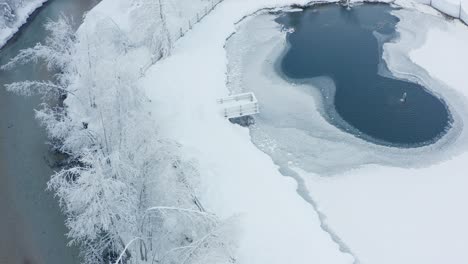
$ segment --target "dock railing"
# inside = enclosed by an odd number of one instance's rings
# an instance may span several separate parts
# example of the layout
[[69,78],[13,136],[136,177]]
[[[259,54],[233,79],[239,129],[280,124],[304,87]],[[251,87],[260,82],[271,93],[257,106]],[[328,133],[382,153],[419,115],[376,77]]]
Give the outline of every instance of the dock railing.
[[217,102],[221,105],[222,109],[221,108],[222,113],[225,118],[232,118],[245,116],[250,115],[259,114],[259,107],[257,99],[253,92],[248,93],[238,94],[218,99]]

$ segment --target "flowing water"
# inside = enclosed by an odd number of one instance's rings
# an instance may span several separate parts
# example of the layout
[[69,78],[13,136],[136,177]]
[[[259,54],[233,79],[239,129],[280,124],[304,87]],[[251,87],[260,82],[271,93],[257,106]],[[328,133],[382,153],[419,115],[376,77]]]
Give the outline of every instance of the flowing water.
[[[53,194],[46,191],[46,184],[53,172],[49,165],[54,162],[54,157],[49,153],[45,132],[34,118],[34,110],[40,103],[40,98],[34,97],[27,98],[15,95],[5,91],[4,85],[15,81],[28,80],[47,80],[52,78],[43,65],[37,64],[30,64],[5,71],[0,71],[0,248],[0,264],[32,263],[61,264],[79,263],[78,252],[76,248],[66,246],[67,242],[65,235],[67,231],[64,225],[65,218],[61,213],[57,201],[53,198]],[[44,40],[46,33],[43,26],[48,19],[55,19],[62,14],[72,17],[76,24],[80,23],[85,12],[97,4],[98,0],[48,0],[50,1],[33,14],[26,25],[0,50],[0,65],[4,64],[22,49],[31,47],[36,43]]]

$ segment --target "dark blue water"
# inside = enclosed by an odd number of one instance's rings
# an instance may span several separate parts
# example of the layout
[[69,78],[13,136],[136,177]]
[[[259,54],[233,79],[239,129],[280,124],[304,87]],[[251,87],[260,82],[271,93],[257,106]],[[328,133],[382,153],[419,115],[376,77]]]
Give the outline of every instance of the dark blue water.
[[334,85],[321,85],[319,81],[313,84],[321,90],[323,95],[332,95],[330,100],[325,99],[325,104],[329,103],[333,107],[325,107],[325,115],[334,125],[381,144],[408,147],[428,144],[441,137],[450,125],[451,117],[445,103],[420,85],[408,81],[385,77],[378,74],[380,66],[387,69],[382,60],[382,39],[390,40],[396,37],[395,26],[399,19],[389,13],[393,8],[384,4],[363,4],[348,10],[340,5],[326,5],[309,8],[302,12],[286,13],[276,20],[286,27],[295,29],[287,37],[290,47],[280,62],[280,69],[287,78],[301,83],[315,77],[326,76],[333,80]]

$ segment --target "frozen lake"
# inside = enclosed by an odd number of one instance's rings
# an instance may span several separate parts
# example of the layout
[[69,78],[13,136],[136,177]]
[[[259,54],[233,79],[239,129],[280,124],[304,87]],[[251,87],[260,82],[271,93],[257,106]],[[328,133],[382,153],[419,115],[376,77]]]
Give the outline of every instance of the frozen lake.
[[[266,11],[247,18],[237,25],[236,32],[226,43],[229,64],[227,84],[232,93],[254,91],[260,104],[260,111],[250,129],[251,140],[261,150],[270,156],[283,175],[296,179],[298,194],[319,213],[322,229],[328,233],[344,252],[350,253],[361,263],[440,263],[450,259],[454,262],[466,260],[464,235],[467,216],[461,209],[467,192],[460,186],[466,186],[466,153],[468,137],[465,127],[467,114],[466,87],[459,61],[467,42],[466,26],[448,19],[429,8],[420,6],[400,8],[376,4],[355,5],[351,10],[333,4],[301,9]],[[397,117],[407,122],[385,127],[373,126],[384,117],[390,120]],[[286,54],[295,48],[304,51],[296,54],[288,64]],[[335,97],[340,90],[344,93],[342,107]],[[421,131],[420,127],[411,128],[417,121],[419,126],[427,126],[428,131]],[[359,122],[360,115],[374,123]],[[442,32],[429,39],[433,31]],[[404,93],[408,94],[403,102],[399,101]],[[380,104],[373,104],[369,99],[377,100]],[[444,47],[452,52],[441,53]],[[419,118],[411,117],[412,110]],[[342,115],[340,107],[347,112]]]
[[[423,69],[409,60],[407,51],[391,49],[400,38],[395,28],[401,24],[395,13],[406,10],[384,4],[366,4],[356,5],[350,10],[335,3],[287,11],[266,12],[246,19],[238,25],[238,30],[228,41],[226,45],[229,63],[228,68],[228,86],[235,93],[253,91],[257,96],[260,106],[260,114],[255,117],[255,125],[251,127],[252,142],[269,156],[284,170],[294,167],[325,175],[333,174],[367,164],[382,164],[401,167],[425,166],[446,158],[457,147],[453,143],[462,133],[463,122],[460,114],[465,110],[459,96],[443,83],[433,78]],[[432,17],[421,15],[421,19],[430,22]],[[415,46],[424,35],[420,34]]]
[[[46,184],[53,172],[49,165],[54,163],[55,159],[50,153],[46,143],[47,139],[45,132],[34,118],[34,110],[40,103],[40,98],[34,97],[26,98],[9,93],[5,91],[4,84],[22,80],[46,80],[52,78],[43,65],[28,64],[8,71],[0,71],[0,213],[0,263],[17,264],[33,263],[38,264],[70,264],[79,262],[77,248],[66,247],[67,241],[65,235],[67,231],[64,224],[65,218],[61,213],[58,205],[58,201],[54,199],[52,193],[46,191]],[[97,3],[97,0],[50,0],[46,5],[38,10],[30,19],[29,23],[0,50],[0,65],[4,64],[22,49],[30,47],[41,41],[47,36],[43,26],[48,19],[56,19],[61,14],[73,17],[74,21],[79,24],[84,13]]]
[[287,37],[289,47],[283,56],[278,60],[278,71],[290,81],[303,84],[312,84],[310,89],[319,89],[324,103],[324,115],[329,122],[345,131],[349,131],[372,142],[388,145],[410,147],[433,143],[437,139],[448,129],[451,117],[445,103],[422,86],[412,82],[395,78],[388,71],[382,57],[382,44],[397,38],[395,27],[398,19],[389,12],[395,9],[385,4],[368,4],[355,6],[349,10],[338,5],[325,5],[307,9],[301,12],[294,12],[281,15],[276,21],[291,30]]

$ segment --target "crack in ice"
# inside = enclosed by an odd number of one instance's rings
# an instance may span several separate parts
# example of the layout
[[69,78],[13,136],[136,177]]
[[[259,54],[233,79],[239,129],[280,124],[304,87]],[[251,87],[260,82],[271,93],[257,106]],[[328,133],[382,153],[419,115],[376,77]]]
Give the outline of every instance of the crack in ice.
[[288,168],[280,167],[280,173],[286,177],[293,178],[297,183],[297,192],[306,202],[310,204],[315,212],[316,212],[320,222],[320,226],[322,230],[328,234],[333,242],[339,246],[339,250],[343,253],[348,254],[354,259],[353,264],[360,264],[359,258],[356,255],[351,249],[343,240],[328,224],[326,220],[327,216],[320,210],[317,202],[312,196],[306,186],[303,178],[299,174],[292,170]]

